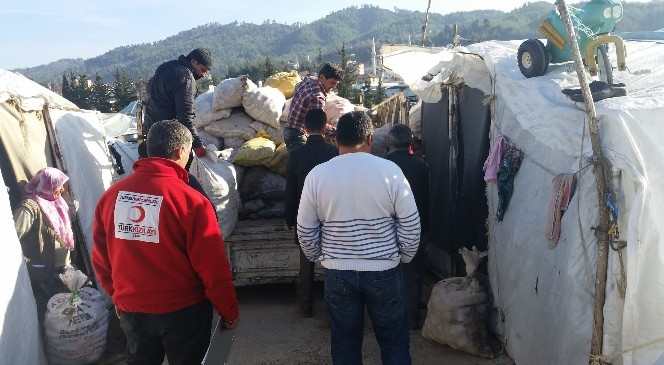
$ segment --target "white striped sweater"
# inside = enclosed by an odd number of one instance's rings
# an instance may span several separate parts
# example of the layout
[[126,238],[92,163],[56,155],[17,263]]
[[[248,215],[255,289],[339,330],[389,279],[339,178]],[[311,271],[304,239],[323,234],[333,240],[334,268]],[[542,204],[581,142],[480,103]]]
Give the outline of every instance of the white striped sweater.
[[310,261],[320,261],[323,267],[336,270],[381,271],[396,267],[401,262],[410,262],[418,249],[420,237],[420,219],[412,192],[400,168],[392,162],[366,153],[353,153],[339,156],[314,168],[306,178],[298,212],[298,235],[300,244],[305,255]]

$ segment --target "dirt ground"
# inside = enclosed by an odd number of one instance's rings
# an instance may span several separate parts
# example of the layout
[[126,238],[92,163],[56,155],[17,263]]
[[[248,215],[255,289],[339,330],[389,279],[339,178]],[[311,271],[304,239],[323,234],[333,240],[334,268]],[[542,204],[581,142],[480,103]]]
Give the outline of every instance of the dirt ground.
[[[228,364],[257,365],[278,365],[331,364],[329,349],[329,329],[320,287],[315,308],[315,317],[307,319],[300,316],[296,308],[294,287],[290,286],[266,286],[262,287],[240,288],[238,292],[241,311],[241,319]],[[494,364],[507,365],[512,363],[508,359],[490,360],[478,358],[461,353],[422,338],[418,331],[412,331],[411,336],[411,352],[414,364],[419,365],[437,364],[454,365],[485,365]],[[380,364],[380,352],[371,329],[367,328],[365,336],[364,351],[364,365]]]
[[[228,364],[233,365],[320,365],[331,364],[329,345],[329,326],[322,296],[322,289],[318,286],[314,318],[302,318],[296,309],[295,290],[292,285],[273,285],[241,288],[237,289],[240,303],[241,319],[235,333],[236,339],[232,348]],[[424,339],[417,331],[411,331],[411,354],[414,365],[514,365],[507,357],[491,360],[474,357]],[[103,365],[124,365],[123,356],[118,353],[122,351],[124,343],[120,330],[116,327],[109,339],[109,350],[114,353],[98,364]],[[381,365],[379,349],[369,324],[367,325],[364,346],[364,365]]]

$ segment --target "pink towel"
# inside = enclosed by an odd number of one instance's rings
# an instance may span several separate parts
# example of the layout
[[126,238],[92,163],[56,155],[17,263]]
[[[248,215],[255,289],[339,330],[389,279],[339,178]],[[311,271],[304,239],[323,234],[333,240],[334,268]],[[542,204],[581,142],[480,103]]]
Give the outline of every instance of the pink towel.
[[576,182],[576,175],[563,175],[565,174],[554,177],[553,182],[553,190],[549,207],[549,222],[547,228],[546,237],[551,241],[549,245],[553,248],[557,245],[561,234],[561,230],[562,218],[570,203],[574,193]]
[[498,135],[494,140],[494,142],[491,147],[489,155],[485,161],[483,169],[485,173],[484,178],[486,182],[496,182],[497,178],[498,170],[499,170],[503,152],[503,146],[505,139],[502,135]]

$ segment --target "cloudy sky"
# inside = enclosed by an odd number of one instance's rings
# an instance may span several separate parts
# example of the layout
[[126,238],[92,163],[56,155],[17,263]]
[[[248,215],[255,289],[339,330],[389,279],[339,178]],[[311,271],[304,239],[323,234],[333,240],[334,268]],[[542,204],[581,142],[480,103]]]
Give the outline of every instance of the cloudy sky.
[[[0,58],[0,68],[12,68],[33,66],[50,62],[63,58],[92,57],[118,46],[159,40],[183,30],[211,22],[227,23],[235,20],[260,23],[266,19],[289,23],[313,21],[335,10],[354,5],[370,4],[389,9],[398,8],[425,11],[428,0],[344,0],[322,1],[300,0],[245,0],[239,1],[217,0],[103,0],[23,0],[6,2],[0,9],[0,32],[2,36]],[[482,9],[512,10],[527,1],[520,0],[432,0],[432,11],[443,14],[458,11]]]

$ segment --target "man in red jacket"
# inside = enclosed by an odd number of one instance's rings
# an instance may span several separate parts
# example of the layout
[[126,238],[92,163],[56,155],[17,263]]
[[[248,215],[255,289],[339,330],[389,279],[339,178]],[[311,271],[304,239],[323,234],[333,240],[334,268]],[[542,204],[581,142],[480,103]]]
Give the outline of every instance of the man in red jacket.
[[226,327],[234,327],[238,317],[238,305],[222,236],[212,207],[205,197],[187,184],[188,174],[184,168],[191,152],[192,136],[186,127],[176,121],[165,121],[154,124],[148,135],[147,146],[150,157],[135,162],[133,174],[113,185],[101,198],[95,210],[93,264],[99,282],[112,298],[127,340],[128,364],[161,365],[166,353],[170,365],[189,364],[200,364],[210,340],[213,305]]

